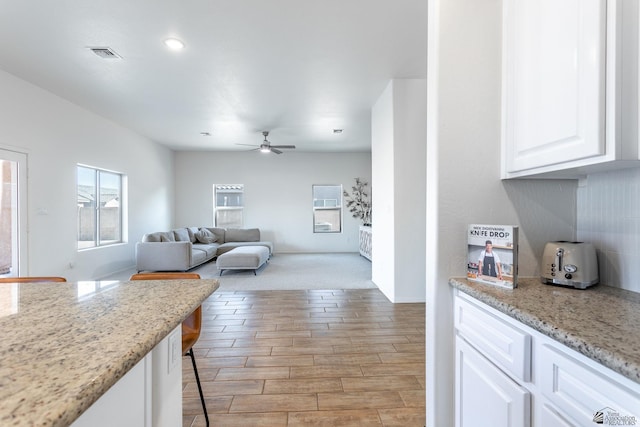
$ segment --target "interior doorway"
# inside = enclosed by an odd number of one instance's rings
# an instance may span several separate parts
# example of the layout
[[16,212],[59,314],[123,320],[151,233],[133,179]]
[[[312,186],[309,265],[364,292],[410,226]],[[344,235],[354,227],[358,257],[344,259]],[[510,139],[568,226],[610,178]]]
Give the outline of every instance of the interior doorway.
[[26,206],[27,154],[8,150],[0,149],[0,276],[18,276],[27,274]]

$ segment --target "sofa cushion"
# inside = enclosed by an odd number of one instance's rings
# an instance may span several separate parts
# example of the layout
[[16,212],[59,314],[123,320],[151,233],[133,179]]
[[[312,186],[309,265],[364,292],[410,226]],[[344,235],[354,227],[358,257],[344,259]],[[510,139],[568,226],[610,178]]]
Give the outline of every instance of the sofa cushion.
[[169,231],[170,232],[162,232],[160,238],[161,236],[161,242],[172,242],[176,241],[175,237],[173,232]]
[[171,242],[175,241],[173,232],[156,232],[150,233],[144,235],[141,242]]
[[212,227],[203,227],[210,231],[215,235],[217,236],[217,243],[221,243],[225,242],[225,230],[224,228]]
[[225,242],[255,242],[260,241],[260,231],[258,228],[244,229],[236,229],[232,228],[226,230],[225,235]]
[[188,227],[187,229],[189,236],[190,240],[192,243],[196,243],[197,241],[195,234],[199,231],[199,228],[197,227]]
[[272,242],[264,241],[260,241],[256,242],[227,242],[222,244],[218,247],[217,252],[218,256],[231,250],[235,248],[246,246],[264,246],[268,248],[270,254],[273,253],[273,246]]
[[195,235],[196,240],[200,243],[207,244],[213,243],[217,241],[217,236],[212,232],[206,228],[201,228]]
[[207,258],[211,258],[217,255],[217,250],[219,246],[217,243],[208,244],[196,243],[191,246],[195,250],[200,250],[205,252],[207,256]]
[[145,234],[142,238],[142,242],[161,242],[163,232],[153,232],[155,233],[151,233]]
[[208,257],[206,251],[195,248],[192,248],[191,253],[192,253],[191,266],[194,266],[202,263],[207,260]]
[[179,229],[174,229],[173,232],[175,240],[176,241],[185,241],[190,242],[191,240],[189,236],[189,233],[187,228],[181,228]]

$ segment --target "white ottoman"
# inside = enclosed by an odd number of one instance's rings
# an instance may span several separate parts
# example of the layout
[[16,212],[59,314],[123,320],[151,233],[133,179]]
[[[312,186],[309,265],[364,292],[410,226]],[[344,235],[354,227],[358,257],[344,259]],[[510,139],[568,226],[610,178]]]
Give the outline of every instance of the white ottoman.
[[224,270],[237,269],[254,269],[254,275],[257,275],[256,270],[262,266],[269,259],[269,249],[264,246],[242,246],[233,249],[230,251],[218,256],[216,263],[217,268],[220,270],[220,277]]

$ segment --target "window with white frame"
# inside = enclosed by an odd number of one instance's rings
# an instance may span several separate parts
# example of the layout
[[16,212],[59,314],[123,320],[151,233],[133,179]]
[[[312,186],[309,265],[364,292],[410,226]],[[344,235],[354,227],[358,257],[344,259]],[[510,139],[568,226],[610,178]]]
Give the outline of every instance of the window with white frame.
[[314,233],[337,233],[341,232],[342,218],[342,185],[312,185],[313,201],[313,211]]
[[123,205],[123,184],[125,180],[123,174],[83,165],[77,165],[77,242],[79,250],[114,244],[123,242],[123,224],[124,220]]
[[222,228],[243,228],[244,201],[244,184],[214,184],[214,226]]

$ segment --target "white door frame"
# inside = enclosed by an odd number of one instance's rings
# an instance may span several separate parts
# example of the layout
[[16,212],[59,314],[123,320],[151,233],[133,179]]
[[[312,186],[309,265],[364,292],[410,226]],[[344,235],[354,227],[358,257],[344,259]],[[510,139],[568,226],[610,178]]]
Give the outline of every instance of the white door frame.
[[12,161],[18,163],[17,180],[17,203],[18,207],[17,228],[18,232],[17,241],[17,260],[18,266],[17,271],[12,271],[12,276],[24,276],[29,274],[28,263],[28,230],[27,191],[28,187],[27,178],[28,178],[27,167],[28,156],[27,153],[0,147],[0,159]]

